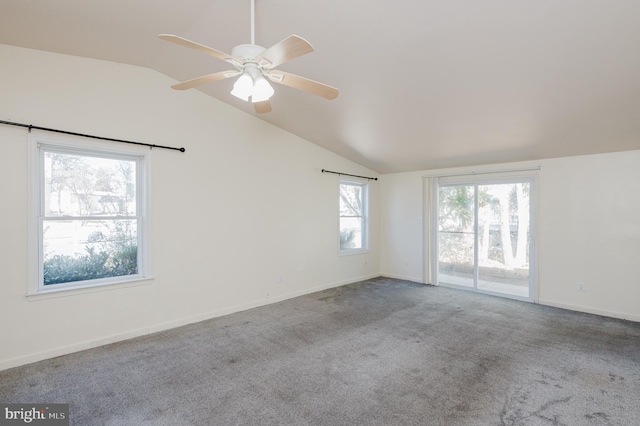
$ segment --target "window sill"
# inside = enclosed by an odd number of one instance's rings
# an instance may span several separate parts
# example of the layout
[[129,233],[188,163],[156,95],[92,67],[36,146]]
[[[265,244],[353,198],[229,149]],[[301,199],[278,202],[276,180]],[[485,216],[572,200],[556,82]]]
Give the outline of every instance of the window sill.
[[339,257],[340,256],[346,256],[362,254],[366,254],[370,253],[370,249],[355,249],[353,250],[342,250],[338,252]]
[[141,277],[115,283],[93,284],[94,285],[89,284],[84,286],[61,288],[45,289],[38,292],[31,292],[26,295],[27,301],[37,301],[55,298],[73,296],[97,292],[127,288],[151,284],[153,281],[153,277]]

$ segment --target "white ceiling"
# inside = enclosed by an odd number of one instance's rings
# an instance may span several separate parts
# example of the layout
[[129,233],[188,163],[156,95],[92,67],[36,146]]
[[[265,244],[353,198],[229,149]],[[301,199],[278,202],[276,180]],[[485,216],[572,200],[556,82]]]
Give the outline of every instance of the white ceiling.
[[[398,0],[392,1],[350,0],[256,0],[256,43],[268,47],[293,33],[307,39],[316,50],[278,68],[339,88],[340,96],[331,102],[278,84],[272,101],[273,112],[258,117],[376,171],[384,173],[525,160],[633,149],[640,149],[640,0]],[[229,53],[235,45],[250,42],[250,0],[121,0],[99,1],[75,0],[1,0],[0,5],[0,43],[148,67],[181,81],[230,68],[225,62],[156,38],[159,33],[172,33]],[[233,79],[204,85],[201,91],[253,115],[253,106],[230,95]]]

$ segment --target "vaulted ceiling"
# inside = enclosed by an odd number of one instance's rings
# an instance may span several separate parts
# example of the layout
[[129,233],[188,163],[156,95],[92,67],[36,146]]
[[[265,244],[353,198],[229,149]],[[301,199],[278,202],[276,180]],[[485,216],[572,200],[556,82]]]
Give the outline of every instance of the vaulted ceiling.
[[[379,172],[384,173],[525,160],[636,149],[640,149],[640,1],[636,0],[420,0],[373,1],[367,0],[256,0],[256,44],[268,47],[294,33],[311,42],[315,51],[283,65],[279,68],[341,89],[337,99],[330,101],[277,84],[270,114],[255,114],[252,105],[230,95],[233,79],[208,84],[198,89],[219,100]],[[99,1],[75,0],[1,0],[0,5],[0,43],[147,67],[181,81],[230,68],[225,62],[158,39],[160,33],[176,34],[228,53],[236,45],[250,42],[250,0],[121,0]]]

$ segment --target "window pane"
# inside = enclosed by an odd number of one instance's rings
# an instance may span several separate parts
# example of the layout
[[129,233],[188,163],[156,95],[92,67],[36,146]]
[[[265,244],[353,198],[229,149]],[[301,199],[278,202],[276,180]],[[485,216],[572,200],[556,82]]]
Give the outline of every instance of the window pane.
[[44,285],[55,284],[137,274],[138,270],[137,251],[137,220],[131,220],[87,221],[83,220],[44,220],[43,225],[43,250],[44,256],[43,269]]
[[351,249],[359,249],[363,247],[362,240],[362,218],[344,218],[340,218],[340,250]]
[[136,162],[131,160],[104,158],[64,153],[44,151],[44,216],[89,216],[93,215],[112,216],[136,216]]
[[466,185],[458,186],[441,186],[439,193],[438,224],[438,271],[440,281],[446,283],[474,287],[474,201],[475,191],[474,186]]
[[478,236],[478,262],[479,278],[478,287],[487,290],[529,298],[529,250],[530,232],[529,201],[530,187],[529,183],[506,183],[490,185],[479,185]]
[[362,206],[362,186],[358,185],[340,184],[340,216],[362,216],[363,209]]

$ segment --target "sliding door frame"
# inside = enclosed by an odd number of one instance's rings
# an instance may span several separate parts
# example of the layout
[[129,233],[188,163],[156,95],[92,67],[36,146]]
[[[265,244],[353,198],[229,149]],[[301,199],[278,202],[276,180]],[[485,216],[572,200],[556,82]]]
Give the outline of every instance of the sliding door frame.
[[[438,274],[438,225],[439,189],[441,185],[470,185],[475,187],[474,200],[474,288],[465,287],[464,290],[537,303],[538,299],[537,271],[538,259],[537,241],[538,184],[538,173],[540,167],[528,169],[461,174],[455,175],[431,175],[423,176],[423,241],[424,245],[423,254],[423,282],[428,284],[439,285]],[[529,297],[522,297],[477,289],[478,277],[478,218],[477,185],[508,184],[510,183],[529,183],[530,187],[529,200],[529,215]]]

